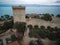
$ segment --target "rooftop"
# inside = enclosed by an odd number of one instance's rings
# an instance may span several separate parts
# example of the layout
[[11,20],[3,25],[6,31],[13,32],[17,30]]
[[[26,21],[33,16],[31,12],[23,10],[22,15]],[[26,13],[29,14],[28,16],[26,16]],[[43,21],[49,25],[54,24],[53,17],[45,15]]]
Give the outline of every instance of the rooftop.
[[25,6],[13,6],[13,9],[25,9]]

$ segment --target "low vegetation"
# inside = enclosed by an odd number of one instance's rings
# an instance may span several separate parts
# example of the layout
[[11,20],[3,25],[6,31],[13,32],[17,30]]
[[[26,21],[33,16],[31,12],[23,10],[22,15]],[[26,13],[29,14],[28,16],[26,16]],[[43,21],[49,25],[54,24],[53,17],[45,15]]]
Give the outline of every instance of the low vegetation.
[[39,27],[41,28],[35,27],[31,30],[30,31],[29,36],[31,37],[42,38],[44,38],[42,39],[47,38],[53,41],[54,40],[60,40],[60,28],[54,27],[56,28],[53,28],[49,26],[46,28],[43,26]]
[[57,15],[55,16],[59,18],[60,18],[60,14],[59,14]]
[[18,30],[16,31],[20,33],[21,31],[23,34],[26,28],[26,23],[24,22],[17,22],[14,24],[14,28]]
[[45,14],[40,18],[47,21],[52,21],[52,16],[49,14]]
[[41,40],[37,40],[33,41],[34,40],[30,41],[29,45],[43,45],[42,41]]
[[14,25],[14,29],[18,30],[17,31],[17,37],[16,37],[19,43],[23,38],[24,34],[24,33],[26,29],[26,23],[24,22],[16,22]]
[[8,15],[5,15],[0,17],[0,22],[4,22],[0,25],[0,34],[7,31],[8,30],[13,28],[13,23],[14,25],[13,21],[13,17]]

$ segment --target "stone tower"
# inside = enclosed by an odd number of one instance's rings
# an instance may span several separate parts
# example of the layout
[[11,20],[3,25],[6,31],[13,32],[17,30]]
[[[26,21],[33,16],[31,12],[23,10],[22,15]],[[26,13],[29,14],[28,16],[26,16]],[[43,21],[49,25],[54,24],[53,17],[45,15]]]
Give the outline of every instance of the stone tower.
[[17,22],[25,22],[25,7],[19,6],[15,6],[14,8],[13,6],[13,11],[14,19],[14,23]]

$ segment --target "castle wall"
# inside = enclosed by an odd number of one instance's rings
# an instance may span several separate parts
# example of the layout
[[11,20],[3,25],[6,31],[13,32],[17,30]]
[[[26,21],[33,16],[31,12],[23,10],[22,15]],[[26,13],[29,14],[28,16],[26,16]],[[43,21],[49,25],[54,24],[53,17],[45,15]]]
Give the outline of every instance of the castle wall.
[[35,26],[33,25],[38,25],[39,27],[43,25],[43,26],[48,27],[46,26],[56,27],[54,26],[60,27],[58,24],[47,21],[45,21],[41,19],[31,18],[32,19],[27,20],[29,19],[26,19],[27,25],[31,24],[31,25]]
[[[13,11],[14,15],[13,18],[14,16],[14,23],[17,22],[26,22],[28,26],[30,24],[34,26],[34,25],[38,25],[40,27],[42,25],[46,27],[48,26],[55,27],[56,26],[60,28],[60,26],[58,22],[57,24],[58,21],[57,20],[59,19],[53,18],[53,21],[51,22],[40,19],[32,18],[26,19],[25,16],[25,7],[20,7],[22,6],[18,7],[20,6],[16,7],[13,7]],[[60,22],[60,21],[59,20],[59,22]]]

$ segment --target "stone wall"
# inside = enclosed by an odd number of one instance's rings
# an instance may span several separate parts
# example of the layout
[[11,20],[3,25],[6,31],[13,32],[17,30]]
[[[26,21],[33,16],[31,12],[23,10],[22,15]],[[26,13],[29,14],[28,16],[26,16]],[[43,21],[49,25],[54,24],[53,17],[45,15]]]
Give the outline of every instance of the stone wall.
[[38,25],[40,27],[42,25],[46,27],[48,26],[55,27],[55,26],[60,27],[60,24],[58,24],[54,22],[46,21],[41,19],[31,18],[30,19],[26,19],[26,21],[27,25],[32,24],[34,27],[34,25]]

